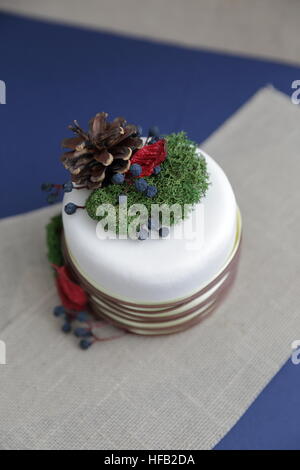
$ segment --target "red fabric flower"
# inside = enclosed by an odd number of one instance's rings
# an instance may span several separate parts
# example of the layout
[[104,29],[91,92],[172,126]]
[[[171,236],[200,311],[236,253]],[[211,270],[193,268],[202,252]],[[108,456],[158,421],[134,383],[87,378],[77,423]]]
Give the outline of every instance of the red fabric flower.
[[69,310],[76,311],[80,311],[85,310],[88,300],[87,296],[85,292],[79,285],[72,281],[67,270],[66,266],[60,266],[52,265],[56,271],[56,283],[59,296],[64,307]]
[[147,145],[143,147],[134,154],[131,160],[131,164],[139,164],[142,168],[142,172],[140,177],[143,177],[152,175],[154,168],[162,163],[165,159],[167,155],[166,148],[166,144],[165,139],[162,139],[157,142],[153,144]]

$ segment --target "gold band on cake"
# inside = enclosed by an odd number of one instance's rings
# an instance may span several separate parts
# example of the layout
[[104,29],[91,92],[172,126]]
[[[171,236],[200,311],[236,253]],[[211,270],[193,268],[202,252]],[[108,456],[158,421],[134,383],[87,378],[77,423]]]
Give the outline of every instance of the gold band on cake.
[[241,243],[242,227],[241,216],[238,209],[237,216],[237,227],[235,243],[231,254],[225,265],[215,277],[198,291],[185,298],[152,304],[140,304],[117,298],[104,292],[89,281],[83,274],[73,258],[63,236],[62,241],[62,249],[66,265],[74,278],[83,288],[88,295],[90,308],[93,314],[118,327],[133,333],[144,335],[156,335],[169,334],[182,331],[196,324],[209,314],[220,304],[233,282],[237,269]]

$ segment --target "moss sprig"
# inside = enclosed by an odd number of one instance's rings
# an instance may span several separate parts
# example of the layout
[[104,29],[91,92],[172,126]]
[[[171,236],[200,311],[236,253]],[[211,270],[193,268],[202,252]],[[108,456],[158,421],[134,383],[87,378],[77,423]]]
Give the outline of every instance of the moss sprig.
[[61,241],[62,223],[62,219],[61,215],[53,216],[48,224],[47,223],[46,230],[47,247],[48,251],[47,254],[49,262],[57,266],[63,266],[63,258],[61,248]]

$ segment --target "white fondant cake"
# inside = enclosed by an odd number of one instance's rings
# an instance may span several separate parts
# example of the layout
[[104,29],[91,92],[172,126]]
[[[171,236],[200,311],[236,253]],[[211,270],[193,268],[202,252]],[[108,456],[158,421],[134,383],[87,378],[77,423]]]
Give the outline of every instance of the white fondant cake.
[[[173,239],[174,232],[180,229],[180,224],[171,228],[169,239],[149,239],[144,241],[113,239],[100,240],[96,234],[97,222],[91,219],[83,209],[70,216],[63,213],[63,221],[66,244],[71,258],[78,271],[92,284],[106,294],[121,300],[139,303],[160,303],[177,300],[191,295],[210,282],[226,264],[234,248],[238,227],[238,210],[232,187],[220,166],[208,155],[201,151],[206,160],[211,184],[203,201],[195,207],[194,215],[201,212],[203,225],[195,237],[191,239],[192,227],[188,220],[182,222],[185,226],[186,239]],[[63,205],[72,202],[80,206],[84,206],[90,190],[74,190],[70,193],[65,193]]]

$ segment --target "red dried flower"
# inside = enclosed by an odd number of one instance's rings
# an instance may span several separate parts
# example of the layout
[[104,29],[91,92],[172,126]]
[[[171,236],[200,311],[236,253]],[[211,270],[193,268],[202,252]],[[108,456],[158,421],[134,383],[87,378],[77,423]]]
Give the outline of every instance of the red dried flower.
[[62,304],[66,309],[74,311],[80,311],[85,310],[88,300],[87,296],[84,290],[70,278],[67,268],[64,266],[60,266],[52,265],[56,271],[56,282],[58,293],[61,299]]
[[143,177],[152,175],[154,168],[159,165],[165,160],[167,155],[166,148],[166,143],[165,139],[162,139],[157,142],[153,144],[146,145],[136,152],[131,159],[131,164],[139,164],[142,168],[142,172],[140,177]]

